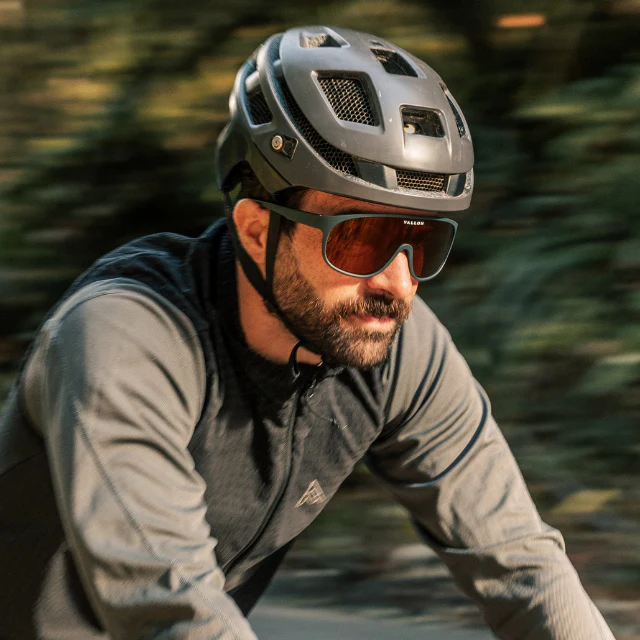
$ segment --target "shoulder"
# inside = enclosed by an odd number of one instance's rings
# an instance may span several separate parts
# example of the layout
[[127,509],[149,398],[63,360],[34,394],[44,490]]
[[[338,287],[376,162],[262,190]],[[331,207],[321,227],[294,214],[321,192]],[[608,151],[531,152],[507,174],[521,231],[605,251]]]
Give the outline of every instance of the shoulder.
[[399,383],[414,388],[416,383],[424,377],[424,373],[431,367],[441,354],[446,345],[451,339],[448,332],[434,313],[421,298],[417,297],[413,300],[411,314],[402,326],[393,345],[388,358],[383,367],[383,379],[387,384]]
[[[44,324],[38,335],[24,373],[25,396],[29,411],[29,399],[37,398],[47,385],[47,378],[52,374],[69,376],[77,387],[97,389],[102,388],[107,380],[116,386],[121,383],[129,388],[136,386],[151,393],[158,388],[165,388],[168,380],[181,397],[189,397],[189,404],[201,405],[205,392],[206,373],[204,359],[197,333],[188,317],[169,301],[145,285],[125,277],[94,282],[82,287],[62,303]],[[28,412],[35,418],[37,411],[33,409]]]
[[415,408],[417,403],[423,404],[430,401],[437,394],[441,402],[444,397],[451,398],[461,393],[475,392],[475,381],[464,359],[455,346],[448,331],[434,313],[421,298],[416,297],[413,302],[411,315],[401,328],[382,373],[386,394],[386,412],[387,422],[401,419]]
[[153,339],[153,330],[163,337],[173,336],[177,341],[191,341],[198,335],[187,315],[165,297],[150,287],[136,280],[123,277],[113,278],[95,281],[78,289],[57,308],[46,323],[51,328],[74,322],[87,325],[87,329],[95,325],[99,327],[116,326],[127,334],[136,329],[143,329]]
[[399,334],[399,341],[398,346],[402,352],[415,352],[417,347],[424,347],[425,344],[433,340],[435,334],[442,332],[446,332],[446,330],[435,314],[422,298],[416,296],[413,301],[411,314],[407,320],[403,325]]
[[136,353],[158,362],[183,368],[191,364],[198,370],[204,371],[203,354],[199,344],[197,332],[188,316],[169,300],[146,285],[126,278],[115,278],[94,282],[81,288],[61,304],[48,321],[48,332],[58,339],[74,344],[81,351],[91,351],[92,359],[97,361],[102,353],[112,353],[118,349],[134,349]]

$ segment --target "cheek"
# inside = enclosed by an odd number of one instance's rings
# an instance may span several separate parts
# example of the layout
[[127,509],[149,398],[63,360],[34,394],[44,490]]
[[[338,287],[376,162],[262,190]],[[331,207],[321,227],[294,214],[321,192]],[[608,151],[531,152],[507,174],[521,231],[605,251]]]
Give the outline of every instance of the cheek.
[[293,235],[291,246],[296,260],[299,273],[316,288],[325,279],[331,275],[329,273],[334,271],[325,263],[322,252],[322,233],[320,230],[299,225]]
[[301,228],[296,231],[293,244],[300,274],[312,285],[317,295],[326,302],[331,304],[349,298],[356,298],[362,284],[362,280],[339,273],[329,266],[323,258],[322,249],[322,231],[312,228]]

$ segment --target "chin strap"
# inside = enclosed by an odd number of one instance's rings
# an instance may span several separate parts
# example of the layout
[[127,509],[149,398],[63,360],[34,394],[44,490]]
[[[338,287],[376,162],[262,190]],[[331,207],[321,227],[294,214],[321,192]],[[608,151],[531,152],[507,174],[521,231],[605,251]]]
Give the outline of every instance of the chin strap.
[[300,370],[298,366],[297,359],[297,355],[299,348],[303,347],[303,342],[299,341],[294,347],[290,354],[289,361],[289,366],[295,379],[299,378]]
[[228,227],[234,248],[242,269],[249,281],[263,299],[268,309],[279,317],[285,326],[298,340],[290,355],[289,364],[294,380],[301,376],[297,361],[297,355],[299,348],[306,346],[304,339],[299,336],[286,316],[279,306],[273,294],[274,265],[280,232],[280,216],[270,211],[270,217],[267,241],[265,265],[266,281],[262,276],[258,267],[245,250],[238,236],[236,227],[233,221],[233,205],[229,192],[224,192],[225,211],[227,215]]

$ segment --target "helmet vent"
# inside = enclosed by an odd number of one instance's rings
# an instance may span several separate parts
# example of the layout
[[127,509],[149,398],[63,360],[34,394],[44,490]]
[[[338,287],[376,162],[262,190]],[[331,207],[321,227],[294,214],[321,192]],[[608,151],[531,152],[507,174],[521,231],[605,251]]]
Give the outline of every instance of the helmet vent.
[[252,124],[257,125],[264,124],[272,121],[273,117],[271,112],[264,97],[263,92],[260,90],[247,97]]
[[450,96],[445,93],[445,95],[448,101],[454,115],[457,127],[460,137],[464,137],[466,134],[466,129],[463,121],[458,109],[450,97]]
[[402,109],[403,126],[405,133],[411,135],[419,135],[439,138],[444,137],[445,133],[440,116],[434,111],[425,109],[407,108]]
[[280,46],[282,39],[282,35],[278,35],[280,36],[275,37],[271,44],[268,52],[269,64],[271,71],[274,65],[280,58]]
[[309,35],[302,36],[301,45],[304,48],[337,47],[341,47],[341,44],[336,41],[333,37],[325,33]]
[[393,50],[373,48],[371,50],[387,72],[391,74],[406,76],[417,77],[417,73],[405,58]]
[[379,125],[377,115],[371,105],[364,85],[359,79],[342,77],[320,77],[318,80],[320,85],[331,105],[336,115],[340,120],[374,126]]
[[356,167],[351,155],[335,147],[326,141],[320,135],[311,124],[303,113],[290,91],[285,81],[280,78],[279,83],[284,98],[291,116],[301,134],[315,151],[331,166],[338,171],[348,175],[357,176],[358,174]]
[[444,192],[446,188],[446,174],[440,174],[415,171],[411,170],[397,169],[397,178],[398,188],[412,190],[439,192]]

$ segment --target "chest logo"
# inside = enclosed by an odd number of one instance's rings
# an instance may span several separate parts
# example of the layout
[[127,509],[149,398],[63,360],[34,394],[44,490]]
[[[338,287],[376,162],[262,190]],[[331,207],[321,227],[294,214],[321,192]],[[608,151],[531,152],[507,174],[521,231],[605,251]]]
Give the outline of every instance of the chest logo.
[[296,504],[295,507],[299,507],[307,503],[311,504],[315,504],[326,501],[327,499],[318,481],[314,479],[300,499]]

